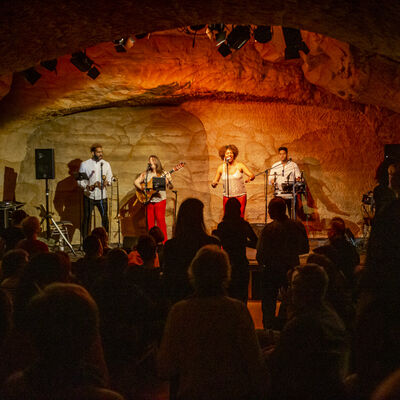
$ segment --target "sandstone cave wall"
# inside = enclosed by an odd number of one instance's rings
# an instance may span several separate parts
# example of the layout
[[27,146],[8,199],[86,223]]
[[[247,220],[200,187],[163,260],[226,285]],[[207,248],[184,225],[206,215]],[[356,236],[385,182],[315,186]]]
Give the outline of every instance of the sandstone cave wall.
[[[50,202],[57,219],[72,221],[74,225],[74,243],[79,242],[80,193],[70,173],[78,168],[80,161],[89,158],[89,146],[96,141],[103,143],[105,158],[111,163],[114,175],[118,176],[121,201],[132,190],[134,177],[145,168],[148,154],[158,154],[167,170],[180,161],[185,161],[187,165],[173,176],[179,203],[185,198],[191,196],[199,197],[205,204],[206,224],[211,231],[222,217],[222,188],[212,189],[210,183],[220,162],[217,149],[223,144],[235,143],[240,151],[239,157],[254,173],[260,173],[277,160],[276,151],[281,144],[289,147],[290,155],[304,172],[315,205],[307,210],[314,220],[310,222],[312,233],[321,236],[327,221],[334,216],[342,216],[358,235],[362,224],[361,195],[373,188],[375,170],[383,155],[383,144],[396,142],[396,125],[400,122],[397,114],[384,114],[375,110],[353,107],[337,109],[317,106],[274,103],[196,100],[176,106],[163,106],[107,108],[51,118],[45,121],[22,125],[14,124],[12,130],[1,130],[0,151],[1,167],[11,167],[18,173],[16,199],[26,203],[27,212],[38,215],[36,207],[45,202],[44,182],[35,180],[34,148],[55,148],[56,179],[50,182]],[[248,186],[247,219],[251,222],[264,222],[264,187],[263,174]],[[167,205],[167,223],[170,231],[173,219],[173,197],[170,193]],[[113,217],[111,241],[116,242],[116,219]],[[112,214],[116,216],[116,192],[114,187]],[[270,188],[267,196],[272,195]],[[2,175],[0,183],[4,184]]]

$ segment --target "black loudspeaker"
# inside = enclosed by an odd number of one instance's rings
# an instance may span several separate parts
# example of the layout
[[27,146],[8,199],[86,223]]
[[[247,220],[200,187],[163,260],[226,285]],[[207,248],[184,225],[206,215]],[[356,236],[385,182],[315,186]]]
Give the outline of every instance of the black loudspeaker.
[[54,153],[54,149],[35,149],[35,159],[36,175],[36,179],[55,179],[55,168]]
[[400,162],[400,144],[386,144],[384,147],[385,156],[385,160],[387,160],[391,162]]
[[124,235],[123,240],[122,248],[128,253],[136,246],[138,241],[138,237],[136,236],[125,236]]

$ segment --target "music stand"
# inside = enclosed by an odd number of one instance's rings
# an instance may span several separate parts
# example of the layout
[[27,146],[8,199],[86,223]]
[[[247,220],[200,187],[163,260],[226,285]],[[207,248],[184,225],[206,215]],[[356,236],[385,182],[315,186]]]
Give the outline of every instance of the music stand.
[[153,190],[158,191],[165,191],[166,189],[166,181],[165,177],[153,177],[152,182]]

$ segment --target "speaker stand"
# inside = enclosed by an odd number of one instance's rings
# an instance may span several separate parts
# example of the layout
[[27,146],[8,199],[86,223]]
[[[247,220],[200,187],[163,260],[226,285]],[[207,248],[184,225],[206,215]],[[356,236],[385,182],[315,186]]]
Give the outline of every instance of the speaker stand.
[[45,214],[46,222],[46,235],[48,241],[50,238],[51,233],[50,230],[50,221],[49,204],[49,187],[48,178],[45,179],[46,195],[46,199],[45,197],[46,203],[46,216]]

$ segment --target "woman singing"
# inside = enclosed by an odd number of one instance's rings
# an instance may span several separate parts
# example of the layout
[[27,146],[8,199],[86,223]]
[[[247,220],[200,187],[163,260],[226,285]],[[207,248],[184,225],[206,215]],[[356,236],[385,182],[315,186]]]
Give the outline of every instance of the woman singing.
[[[224,162],[218,167],[216,175],[211,185],[214,189],[217,185],[222,175],[223,182],[223,206],[225,212],[225,205],[228,199],[233,197],[239,200],[241,207],[241,217],[244,218],[245,209],[247,200],[247,195],[244,183],[254,180],[255,176],[243,163],[236,161],[239,152],[237,147],[231,144],[230,145],[222,146],[219,150],[219,155]],[[243,177],[244,173],[248,177],[245,181]]]
[[[166,190],[160,190],[153,194],[150,198],[146,206],[147,208],[147,223],[149,231],[155,224],[161,229],[164,235],[164,241],[167,241],[167,231],[165,218],[166,204]],[[165,176],[166,180],[166,187],[172,189],[173,187],[170,173],[164,171],[162,167],[160,159],[155,155],[151,155],[149,158],[148,169],[139,175],[139,176],[135,181],[136,188],[142,191],[145,181],[150,182],[153,177],[158,177]]]

